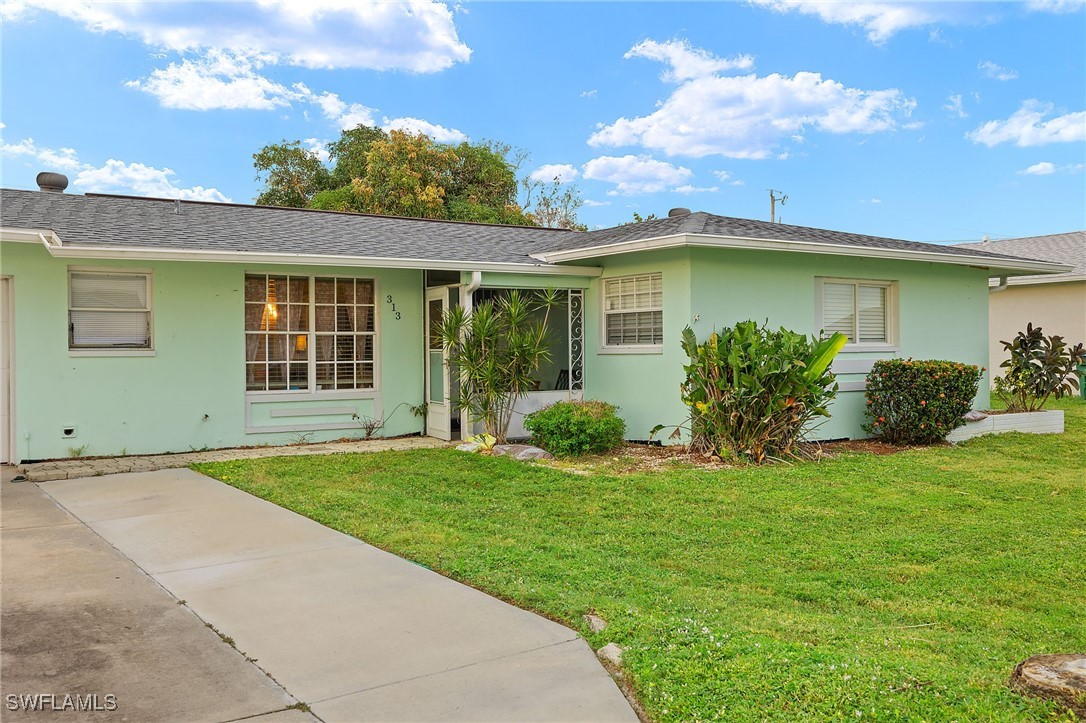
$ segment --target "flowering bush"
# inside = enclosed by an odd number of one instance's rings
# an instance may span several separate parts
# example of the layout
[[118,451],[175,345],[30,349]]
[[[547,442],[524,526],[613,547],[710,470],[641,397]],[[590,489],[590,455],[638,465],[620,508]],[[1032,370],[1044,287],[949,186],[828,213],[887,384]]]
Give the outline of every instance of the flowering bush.
[[963,415],[970,410],[983,370],[979,367],[951,361],[899,359],[877,360],[867,378],[866,395],[868,422],[862,427],[871,434],[891,444],[929,444],[943,440],[953,430],[964,425]]

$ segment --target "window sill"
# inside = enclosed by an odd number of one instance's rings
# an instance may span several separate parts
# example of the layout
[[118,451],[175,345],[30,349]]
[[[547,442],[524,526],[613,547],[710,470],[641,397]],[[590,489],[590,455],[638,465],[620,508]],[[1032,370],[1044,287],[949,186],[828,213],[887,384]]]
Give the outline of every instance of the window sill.
[[870,353],[874,352],[883,353],[897,353],[899,349],[898,345],[894,344],[876,343],[857,343],[853,344],[847,344],[842,348],[840,353],[844,354],[851,353]]
[[152,357],[156,356],[156,351],[152,349],[69,349],[69,357]]
[[614,346],[610,347],[606,346],[600,347],[598,353],[602,355],[627,355],[631,354],[652,355],[658,355],[663,353],[663,345],[656,346],[638,346],[620,347]]

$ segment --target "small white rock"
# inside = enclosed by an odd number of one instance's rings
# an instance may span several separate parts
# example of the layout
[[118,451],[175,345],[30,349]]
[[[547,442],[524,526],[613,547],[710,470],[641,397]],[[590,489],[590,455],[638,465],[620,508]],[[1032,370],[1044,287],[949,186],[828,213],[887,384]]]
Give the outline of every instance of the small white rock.
[[597,655],[600,660],[615,667],[621,667],[622,659],[623,649],[615,643],[609,643],[597,651]]
[[608,623],[603,619],[597,615],[593,614],[584,614],[583,619],[588,625],[591,632],[596,633],[602,632],[606,628]]

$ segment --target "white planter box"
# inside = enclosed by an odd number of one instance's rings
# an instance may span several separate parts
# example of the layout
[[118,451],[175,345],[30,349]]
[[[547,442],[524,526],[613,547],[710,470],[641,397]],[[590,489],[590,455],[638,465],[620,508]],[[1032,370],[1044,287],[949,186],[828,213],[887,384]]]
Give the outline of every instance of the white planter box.
[[1047,410],[1046,411],[1006,414],[995,414],[976,422],[966,422],[966,425],[955,430],[948,435],[947,440],[955,443],[986,434],[997,434],[1016,431],[1025,433],[1042,434],[1064,433],[1064,412],[1060,410]]

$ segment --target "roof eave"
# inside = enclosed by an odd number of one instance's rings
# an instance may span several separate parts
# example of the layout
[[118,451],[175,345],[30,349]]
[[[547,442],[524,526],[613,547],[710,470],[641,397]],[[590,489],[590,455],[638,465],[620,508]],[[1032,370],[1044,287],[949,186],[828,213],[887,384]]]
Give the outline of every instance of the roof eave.
[[51,230],[1,228],[0,239],[7,241],[41,243],[53,257],[75,259],[160,261],[183,261],[223,263],[254,263],[283,265],[346,266],[432,270],[476,271],[595,277],[602,273],[602,268],[591,266],[558,266],[550,263],[478,262],[462,260],[396,258],[322,254],[267,253],[166,248],[67,245]]
[[681,247],[704,247],[852,256],[931,262],[987,268],[993,276],[1063,273],[1073,270],[1071,266],[1047,262],[990,258],[977,255],[893,249],[864,246],[703,234],[675,234],[586,248],[533,254],[533,258],[550,263],[562,263],[632,252]]

